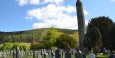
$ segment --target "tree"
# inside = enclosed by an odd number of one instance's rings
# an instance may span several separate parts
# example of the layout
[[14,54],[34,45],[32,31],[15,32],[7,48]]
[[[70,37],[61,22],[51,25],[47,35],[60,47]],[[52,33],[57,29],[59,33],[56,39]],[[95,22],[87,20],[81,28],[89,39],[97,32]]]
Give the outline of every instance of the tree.
[[78,47],[79,47],[79,39],[78,32],[73,32],[75,33],[68,35],[72,37],[75,42],[73,45],[75,47],[73,48]]
[[76,46],[77,42],[76,39],[75,39],[72,37],[66,34],[62,34],[61,36],[60,34],[60,37],[56,39],[55,45],[59,48],[64,49],[68,46],[70,46],[72,48],[76,48],[77,44]]
[[45,32],[41,34],[42,42],[44,44],[44,48],[50,49],[49,48],[53,47],[56,40],[56,38],[58,38],[61,33],[56,30],[58,29],[56,29],[52,27],[53,28],[48,28],[50,29],[43,31]]
[[13,46],[13,44],[9,42],[8,43],[4,43],[1,48],[1,50],[11,50]]
[[111,47],[111,49],[115,49],[115,41],[114,43],[115,39],[115,22],[114,25],[112,29],[110,30],[109,35],[110,40],[112,45],[110,45]]
[[[89,21],[87,30],[88,31],[93,27],[95,26],[96,27],[99,29],[102,36],[102,40],[103,46],[104,47],[108,48],[110,45],[109,35],[108,34],[110,30],[113,26],[113,21],[108,17],[102,16],[100,17],[92,18],[90,22]],[[108,43],[107,44],[107,42],[108,42]]]
[[99,50],[102,46],[102,40],[101,42],[102,37],[100,32],[98,28],[97,27],[93,27],[87,32],[86,37],[86,39],[84,41],[85,45],[84,43],[85,46],[91,48],[89,49],[94,48],[95,52],[94,50],[95,53],[99,52]]
[[30,49],[32,50],[36,50],[36,45],[37,43],[34,38],[31,43]]

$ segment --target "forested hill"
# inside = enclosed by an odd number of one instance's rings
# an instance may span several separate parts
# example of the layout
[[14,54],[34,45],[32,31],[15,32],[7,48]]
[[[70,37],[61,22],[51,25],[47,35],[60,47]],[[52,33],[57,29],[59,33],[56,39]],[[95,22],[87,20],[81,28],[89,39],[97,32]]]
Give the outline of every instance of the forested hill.
[[[46,30],[48,30],[48,28],[43,28],[41,29],[27,30],[23,31],[9,32],[0,32],[0,43],[9,42],[31,42],[33,38],[34,39],[39,40],[40,36],[41,38],[41,32],[42,34],[45,33]],[[72,34],[78,30],[76,30],[62,29],[55,28],[58,32],[62,32],[68,34]]]

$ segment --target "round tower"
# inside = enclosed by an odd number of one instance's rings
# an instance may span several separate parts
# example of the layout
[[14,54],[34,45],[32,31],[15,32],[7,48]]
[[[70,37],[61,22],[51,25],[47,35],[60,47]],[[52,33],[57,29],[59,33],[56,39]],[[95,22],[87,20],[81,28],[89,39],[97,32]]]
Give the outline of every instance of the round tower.
[[76,5],[77,14],[78,26],[79,38],[79,47],[81,51],[83,51],[84,43],[83,42],[85,35],[85,26],[84,13],[82,4],[81,0],[77,0]]

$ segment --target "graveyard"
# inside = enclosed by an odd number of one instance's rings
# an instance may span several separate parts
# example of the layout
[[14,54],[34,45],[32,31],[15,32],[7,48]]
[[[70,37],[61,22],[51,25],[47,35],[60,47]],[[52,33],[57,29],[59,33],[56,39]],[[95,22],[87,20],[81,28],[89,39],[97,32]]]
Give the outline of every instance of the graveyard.
[[[100,16],[92,18],[88,21],[87,22],[85,17],[87,13],[88,14],[85,10],[82,3],[82,0],[77,0],[75,5],[73,6],[62,6],[63,4],[61,0],[56,0],[52,1],[48,0],[49,1],[44,0],[41,5],[39,7],[41,8],[26,11],[27,13],[26,19],[36,19],[40,22],[38,23],[34,23],[33,25],[33,29],[29,29],[21,31],[12,31],[8,32],[9,29],[7,28],[6,32],[0,30],[0,58],[115,58],[115,24],[114,20],[107,16]],[[37,0],[20,0],[16,2],[22,1],[19,3],[22,7],[23,5],[21,4],[27,5],[36,3]],[[74,19],[76,20],[76,22],[75,22],[70,20]],[[17,25],[15,28],[19,27],[21,26]],[[60,2],[61,5],[56,5]],[[56,26],[57,27],[52,27],[52,25]],[[63,28],[56,28],[58,27],[62,26],[61,27]],[[46,3],[48,3],[52,3],[50,5],[48,4]],[[66,22],[67,18],[69,22]],[[51,9],[53,6],[54,10]],[[47,4],[43,5],[42,5],[44,3],[45,3]],[[46,7],[41,7],[43,6],[48,6]],[[55,20],[57,20],[55,25]],[[25,23],[23,24],[27,26]],[[19,29],[23,28],[25,27],[22,27]],[[76,23],[77,21],[77,27],[76,24]],[[77,12],[75,13],[75,10]],[[37,1],[40,2],[42,1]],[[52,17],[47,17],[50,16]],[[57,17],[59,16],[60,18]],[[11,24],[14,25],[16,24]],[[73,28],[74,25],[75,27]],[[78,27],[77,29],[75,28]],[[12,27],[11,29],[13,30]],[[36,22],[35,20],[34,22]],[[41,20],[42,19],[44,20]],[[60,20],[61,19],[63,20]],[[69,23],[70,22],[72,23]],[[49,24],[51,25],[48,25]],[[65,26],[66,25],[68,26]],[[43,27],[45,28],[42,28]]]
[[[40,49],[42,50],[31,51],[33,50],[23,51],[24,50],[20,51],[15,50],[5,51],[0,51],[0,58],[82,58],[80,56],[82,55],[75,53],[68,53],[66,50],[64,53],[64,50],[56,51],[58,50],[50,50]],[[109,54],[107,55],[108,54],[104,55],[102,54],[98,54],[96,58],[109,58]],[[86,58],[89,58],[89,54],[86,54]],[[74,50],[73,52],[75,52]],[[84,56],[83,58],[85,58]]]

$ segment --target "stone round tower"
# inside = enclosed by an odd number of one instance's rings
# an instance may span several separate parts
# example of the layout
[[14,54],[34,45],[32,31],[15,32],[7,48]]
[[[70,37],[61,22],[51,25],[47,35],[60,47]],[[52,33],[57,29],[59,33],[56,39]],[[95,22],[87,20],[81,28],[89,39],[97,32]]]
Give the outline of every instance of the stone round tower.
[[84,13],[82,4],[81,0],[77,0],[76,5],[77,14],[78,26],[79,38],[79,47],[81,51],[83,51],[83,47],[84,47],[83,41],[85,36],[85,26]]

